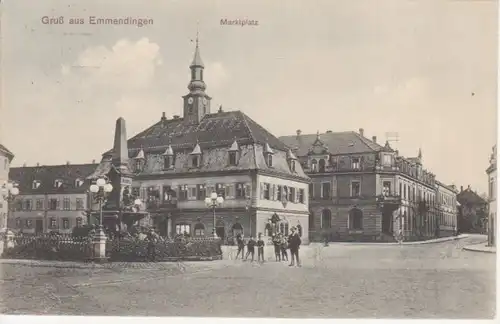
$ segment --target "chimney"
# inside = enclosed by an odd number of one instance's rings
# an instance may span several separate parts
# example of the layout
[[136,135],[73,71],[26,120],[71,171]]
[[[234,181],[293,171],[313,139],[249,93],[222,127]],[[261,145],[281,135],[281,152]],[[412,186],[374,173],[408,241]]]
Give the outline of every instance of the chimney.
[[364,136],[364,129],[363,128],[359,128],[359,133],[363,138]]
[[179,119],[180,116],[179,115],[175,115],[174,114],[173,119]]
[[37,162],[36,165],[38,168],[40,166],[39,162]]
[[460,186],[460,192],[463,192],[463,186]]
[[372,141],[376,143],[377,141],[377,136],[372,136]]
[[95,164],[96,162],[96,160],[94,158],[92,161],[92,164]]
[[467,189],[470,190],[471,188],[469,184]]
[[332,131],[331,130],[327,130],[326,133],[332,133]]
[[301,130],[299,129],[296,131],[297,137],[301,135]]
[[166,120],[166,113],[164,112],[162,112],[162,116],[161,119],[162,121]]
[[68,161],[67,160],[66,165],[70,165],[70,161]]

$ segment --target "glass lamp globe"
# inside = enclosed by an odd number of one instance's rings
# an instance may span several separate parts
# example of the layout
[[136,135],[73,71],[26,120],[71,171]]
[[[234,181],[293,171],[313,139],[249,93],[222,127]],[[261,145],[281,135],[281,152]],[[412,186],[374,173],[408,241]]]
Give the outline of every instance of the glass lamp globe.
[[108,183],[109,184],[105,184],[103,188],[105,192],[109,193],[110,192],[113,190],[113,186],[112,185]]
[[135,199],[134,201],[134,205],[139,206],[143,205],[142,204],[142,201],[139,199]]
[[13,196],[14,194],[14,196],[19,194],[19,189],[15,187],[13,187],[10,191]]
[[97,193],[99,190],[99,186],[94,184],[89,187],[91,188],[89,188],[92,193]]
[[217,198],[217,193],[213,192],[212,191],[210,198],[214,200]]
[[222,204],[224,201],[223,197],[220,196],[216,198],[216,200],[218,204]]
[[212,201],[211,198],[207,197],[206,199],[205,197],[205,201],[206,205],[211,205]]
[[105,185],[106,183],[105,179],[101,178],[99,178],[98,180],[97,178],[96,185],[100,187],[101,187]]

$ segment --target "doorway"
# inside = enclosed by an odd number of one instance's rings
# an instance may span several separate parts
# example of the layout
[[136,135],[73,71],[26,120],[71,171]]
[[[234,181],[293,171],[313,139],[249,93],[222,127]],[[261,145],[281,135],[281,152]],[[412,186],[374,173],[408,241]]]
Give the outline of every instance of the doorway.
[[35,232],[36,234],[43,233],[43,220],[39,219],[41,220],[36,220],[35,223]]
[[221,226],[217,226],[216,228],[216,232],[217,236],[221,238],[224,242],[225,238],[225,227]]

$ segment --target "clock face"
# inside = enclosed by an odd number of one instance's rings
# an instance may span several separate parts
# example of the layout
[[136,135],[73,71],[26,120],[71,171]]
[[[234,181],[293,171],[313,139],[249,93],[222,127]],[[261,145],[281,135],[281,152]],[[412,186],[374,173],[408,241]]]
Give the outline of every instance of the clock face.
[[206,105],[208,101],[206,98],[203,98],[203,104]]
[[188,100],[188,104],[192,104],[194,100],[191,96]]

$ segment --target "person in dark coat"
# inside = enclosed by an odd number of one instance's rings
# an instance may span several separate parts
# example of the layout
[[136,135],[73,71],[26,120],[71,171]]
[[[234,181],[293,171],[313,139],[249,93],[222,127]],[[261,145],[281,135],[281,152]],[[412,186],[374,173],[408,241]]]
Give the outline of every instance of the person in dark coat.
[[157,241],[157,236],[153,229],[150,229],[150,230],[147,234],[146,238],[148,243],[147,248],[148,260],[154,262],[156,258],[155,244]]
[[280,245],[281,255],[281,260],[284,261],[288,261],[288,256],[287,251],[288,245],[286,237],[282,236],[281,239]]
[[[296,260],[298,266],[300,267],[299,250],[301,244],[301,240],[297,232],[295,227],[291,227],[291,233],[288,239],[288,245],[291,252],[291,262],[289,266],[294,266],[294,262]],[[295,256],[295,260],[294,259]]]
[[280,234],[275,234],[277,235],[274,235],[272,240],[273,242],[275,254],[275,257],[277,262],[281,261],[281,240],[282,240]]
[[251,253],[252,257],[251,261],[253,262],[254,260],[254,256],[255,252],[254,247],[255,249],[256,242],[252,236],[251,236],[248,242],[247,243],[247,251],[245,259],[246,261]]
[[257,241],[257,257],[259,260],[260,261],[264,262],[264,245],[266,245],[266,244],[262,238],[262,233],[259,233],[259,238]]
[[241,252],[241,257],[243,260],[244,254],[244,248],[245,244],[243,239],[243,235],[240,233],[239,233],[236,238],[237,245],[238,247],[238,251],[236,257],[237,260]]

